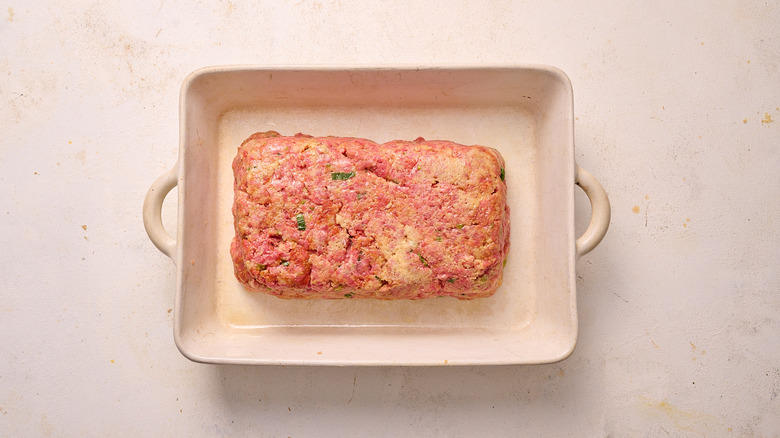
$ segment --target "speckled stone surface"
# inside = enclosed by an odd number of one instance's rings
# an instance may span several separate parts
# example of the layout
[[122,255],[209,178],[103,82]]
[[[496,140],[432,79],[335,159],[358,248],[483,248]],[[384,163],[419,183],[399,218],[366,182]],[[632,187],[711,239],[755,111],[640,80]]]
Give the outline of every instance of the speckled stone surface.
[[[574,1],[414,2],[163,0],[149,2],[5,0],[0,7],[0,243],[0,436],[203,436],[314,437],[335,436],[774,437],[780,429],[780,274],[780,172],[780,40],[777,36],[780,8],[776,2],[580,2]],[[606,187],[614,210],[607,239],[576,263],[579,342],[572,356],[556,365],[528,366],[399,368],[206,366],[190,362],[177,351],[172,335],[176,267],[148,241],[141,219],[141,205],[150,183],[178,160],[179,89],[187,74],[203,66],[224,64],[311,65],[511,65],[521,63],[550,64],[565,70],[574,85],[576,160]],[[576,192],[576,228],[581,234],[590,219],[587,197]],[[176,228],[176,191],[162,210],[169,230]]]

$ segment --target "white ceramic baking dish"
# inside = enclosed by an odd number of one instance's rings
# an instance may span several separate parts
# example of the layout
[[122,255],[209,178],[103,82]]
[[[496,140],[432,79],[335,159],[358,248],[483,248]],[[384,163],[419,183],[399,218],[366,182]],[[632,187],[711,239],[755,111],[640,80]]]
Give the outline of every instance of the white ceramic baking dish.
[[[606,192],[592,175],[577,166],[574,160],[573,95],[570,81],[562,71],[545,66],[442,68],[334,68],[237,66],[204,68],[193,73],[183,83],[180,100],[180,155],[177,165],[154,181],[143,206],[144,224],[152,242],[178,266],[173,339],[182,353],[193,361],[213,363],[329,365],[449,365],[549,363],[570,356],[577,339],[575,260],[595,247],[605,235],[611,217]],[[228,248],[232,237],[232,159],[240,142],[254,132],[267,129],[290,135],[300,132],[316,135],[356,136],[383,142],[395,139],[445,139],[464,144],[481,144],[497,148],[505,158],[511,219],[511,247],[501,287],[493,297],[464,302],[449,298],[413,301],[341,300],[285,300],[244,290],[234,276]],[[591,223],[582,237],[574,239],[574,183],[584,189],[592,204]],[[165,195],[177,185],[179,202],[176,238],[171,237],[162,226],[161,209]]]

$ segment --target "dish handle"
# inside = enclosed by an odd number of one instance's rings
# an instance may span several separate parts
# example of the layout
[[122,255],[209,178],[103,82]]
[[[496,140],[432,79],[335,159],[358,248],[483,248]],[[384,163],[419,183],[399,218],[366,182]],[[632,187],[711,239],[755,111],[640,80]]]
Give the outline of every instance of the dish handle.
[[144,226],[149,237],[153,244],[164,254],[170,258],[176,263],[175,254],[177,243],[175,239],[168,234],[163,225],[162,220],[162,208],[163,202],[167,195],[178,183],[178,175],[177,168],[174,167],[157,178],[152,185],[146,195],[143,207],[143,218]]
[[575,182],[585,193],[588,197],[591,205],[591,219],[588,228],[575,242],[576,256],[580,257],[592,251],[603,239],[608,229],[611,218],[611,209],[608,197],[604,188],[592,174],[577,165],[576,170]]

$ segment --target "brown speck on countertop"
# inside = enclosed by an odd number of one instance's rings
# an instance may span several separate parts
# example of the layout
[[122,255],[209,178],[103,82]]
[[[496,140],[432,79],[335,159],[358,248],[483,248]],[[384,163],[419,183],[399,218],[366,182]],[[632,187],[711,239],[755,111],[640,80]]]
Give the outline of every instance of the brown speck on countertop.
[[632,208],[632,212],[636,214],[638,214],[640,211],[640,207],[636,205]]
[[87,225],[85,224],[86,225],[81,225],[81,228],[86,231],[87,229]]
[[748,120],[747,118],[743,119],[743,124],[747,124]]
[[649,200],[649,195],[645,195],[644,199],[647,200]]
[[774,121],[771,114],[767,113],[764,113],[764,117],[761,121],[761,123],[765,123],[766,124],[771,123]]
[[322,351],[319,351],[315,354],[320,355],[324,354],[323,353]]
[[69,139],[68,144],[72,144],[72,140],[71,142]]
[[13,22],[14,18],[14,9],[11,7],[9,7],[8,10],[8,19],[7,17],[8,22]]
[[112,359],[111,358],[110,363],[115,363],[115,361],[116,360]]
[[167,308],[167,312],[169,315],[172,311],[172,310],[170,307],[168,310]]
[[194,262],[196,261],[192,260],[190,261],[191,265],[194,265],[196,263]]

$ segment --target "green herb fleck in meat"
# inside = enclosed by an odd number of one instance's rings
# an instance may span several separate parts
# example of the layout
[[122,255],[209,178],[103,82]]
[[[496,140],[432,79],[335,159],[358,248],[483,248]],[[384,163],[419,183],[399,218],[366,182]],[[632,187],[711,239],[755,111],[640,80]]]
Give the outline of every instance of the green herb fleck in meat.
[[285,266],[289,266],[289,261],[285,260],[282,260],[280,263],[280,265]]
[[454,283],[455,282],[455,278],[450,277],[451,278],[449,278],[446,280],[450,283]]
[[296,215],[297,229],[302,231],[306,229],[306,225],[305,220],[303,214],[300,213]]
[[423,264],[426,267],[430,267],[430,266],[426,259],[420,254],[418,254],[420,260]]
[[355,172],[354,171],[346,173],[342,172],[331,172],[331,179],[334,180],[347,180],[355,176]]
[[500,169],[500,179],[503,181],[505,181],[505,170],[502,166]]
[[263,271],[267,269],[266,265],[262,264],[257,264],[257,268],[259,271]]
[[352,293],[348,293],[344,295],[344,297],[349,298],[350,298],[354,295]]
[[457,229],[461,229],[466,225],[462,224],[457,224],[456,227]]

